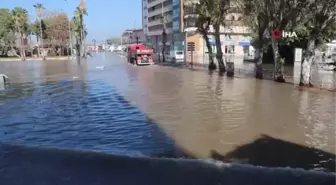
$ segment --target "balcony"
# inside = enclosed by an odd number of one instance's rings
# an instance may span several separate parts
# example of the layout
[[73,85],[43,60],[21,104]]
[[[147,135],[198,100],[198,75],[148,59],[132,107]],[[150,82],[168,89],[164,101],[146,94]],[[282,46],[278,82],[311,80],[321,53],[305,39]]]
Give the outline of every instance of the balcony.
[[[148,36],[161,35],[162,35],[162,29],[158,29],[153,31],[148,31]],[[169,34],[173,33],[173,29],[171,28],[167,28],[166,31],[167,34]]]
[[[157,25],[161,25],[162,23],[161,19],[155,19],[157,20],[149,21],[148,22],[147,26],[148,24],[148,28],[149,27]],[[167,15],[167,20],[168,24],[170,22],[172,22],[172,16],[171,15]]]
[[168,0],[156,0],[154,1],[153,1],[147,4],[147,7],[151,7],[155,6],[159,4],[162,4],[162,2],[165,3],[166,1],[170,1]]
[[157,9],[153,11],[149,12],[148,13],[148,17],[154,16],[156,15],[160,15],[160,14],[168,12],[172,10],[172,5],[166,5],[168,6],[164,6],[163,9],[163,10],[160,8]]

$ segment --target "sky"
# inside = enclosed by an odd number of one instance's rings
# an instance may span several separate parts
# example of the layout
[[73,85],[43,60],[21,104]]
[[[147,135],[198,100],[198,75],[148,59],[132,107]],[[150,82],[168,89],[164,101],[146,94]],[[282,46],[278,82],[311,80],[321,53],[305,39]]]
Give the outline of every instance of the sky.
[[[120,37],[123,31],[127,29],[140,28],[142,27],[142,4],[141,6],[142,0],[86,0],[87,10],[88,16],[84,16],[84,22],[88,29],[88,36],[87,38],[89,42],[95,39],[98,41],[104,40],[113,37]],[[72,17],[74,11],[81,0],[14,0],[0,0],[0,8],[7,8],[12,9],[15,7],[23,7],[28,11],[30,16],[30,20],[36,20],[36,12],[33,5],[37,3],[41,3],[47,9],[44,11],[65,11],[68,15]]]

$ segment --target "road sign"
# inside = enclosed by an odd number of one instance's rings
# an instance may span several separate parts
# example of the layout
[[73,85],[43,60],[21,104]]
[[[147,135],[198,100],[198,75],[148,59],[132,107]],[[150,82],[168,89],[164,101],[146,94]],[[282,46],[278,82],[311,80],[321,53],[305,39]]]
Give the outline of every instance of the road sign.
[[300,62],[301,64],[302,58],[302,49],[300,48],[295,48],[295,62]]
[[189,42],[188,41],[187,46],[188,51],[195,51],[195,43],[193,42]]

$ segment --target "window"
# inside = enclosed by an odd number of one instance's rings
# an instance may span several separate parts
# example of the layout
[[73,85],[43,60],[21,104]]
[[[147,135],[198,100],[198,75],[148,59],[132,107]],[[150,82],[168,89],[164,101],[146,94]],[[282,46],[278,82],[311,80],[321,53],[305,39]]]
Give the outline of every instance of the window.
[[180,0],[173,0],[173,6],[179,5],[180,4]]
[[173,30],[176,31],[180,31],[180,22],[178,21],[174,21],[173,24]]

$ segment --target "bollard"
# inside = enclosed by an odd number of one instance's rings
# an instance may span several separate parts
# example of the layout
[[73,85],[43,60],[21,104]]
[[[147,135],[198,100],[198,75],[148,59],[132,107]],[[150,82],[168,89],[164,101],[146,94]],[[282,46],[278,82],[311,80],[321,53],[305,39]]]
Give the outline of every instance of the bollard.
[[234,62],[227,62],[227,76],[229,77],[233,77],[234,75]]
[[4,90],[5,88],[5,84],[8,78],[9,77],[4,74],[0,74],[0,90]]

